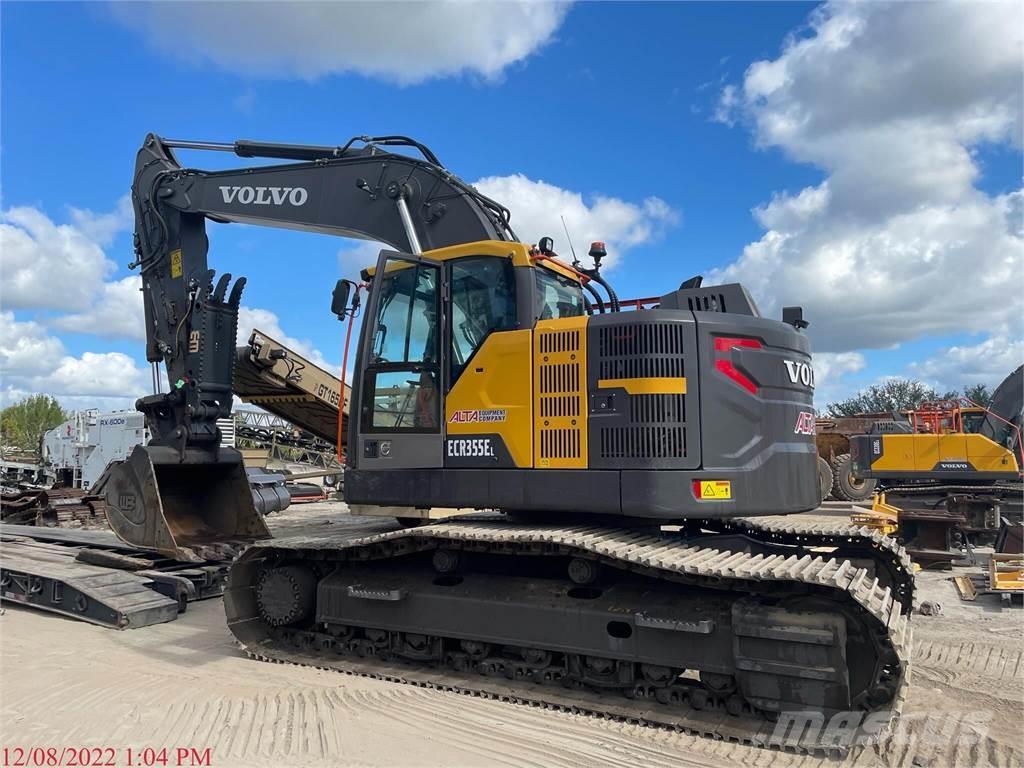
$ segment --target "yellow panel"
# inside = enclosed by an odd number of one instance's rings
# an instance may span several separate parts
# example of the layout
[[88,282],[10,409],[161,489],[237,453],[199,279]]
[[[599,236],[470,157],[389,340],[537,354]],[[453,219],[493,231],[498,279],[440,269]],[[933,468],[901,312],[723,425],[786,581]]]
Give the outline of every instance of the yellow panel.
[[906,470],[915,466],[915,438],[921,436],[915,435],[878,435],[883,444],[883,454],[872,462],[871,468],[876,471],[899,470]]
[[912,435],[900,436],[904,442],[910,442],[914,447],[914,458],[912,463],[905,465],[911,470],[926,472],[932,470],[941,458],[939,436],[931,434]]
[[[447,396],[445,403],[447,434],[452,435],[497,434],[501,436],[516,466],[523,468],[533,467],[531,330],[492,332],[473,357]],[[455,415],[467,412],[476,413],[482,411],[505,411],[500,421],[452,420]]]
[[586,468],[588,464],[586,334],[587,316],[538,321],[533,332],[534,362],[534,459],[536,468]]
[[[966,435],[955,433],[950,434],[939,434],[938,439],[939,461],[967,461],[967,446]],[[926,467],[922,466],[921,469],[934,469],[934,463],[930,466]]]
[[598,388],[624,388],[631,395],[656,394],[685,394],[687,390],[686,377],[647,377],[645,378],[632,378],[598,379]]
[[967,460],[980,472],[1013,472],[1018,470],[1016,457],[1010,450],[998,444],[981,434],[968,434],[964,436],[967,448]]
[[[423,257],[436,261],[442,261],[477,256],[493,256],[510,258],[515,266],[535,267],[539,265],[574,280],[579,280],[574,270],[560,262],[549,259],[537,261],[530,257],[530,248],[525,244],[517,242],[497,241],[478,241],[423,252]],[[376,266],[372,265],[365,270],[371,277],[375,272]]]
[[947,433],[938,435],[932,434],[898,434],[881,436],[884,447],[882,456],[872,462],[872,470],[879,471],[932,472],[940,462],[967,461],[979,472],[1017,472],[1019,468],[1012,452],[979,434]]

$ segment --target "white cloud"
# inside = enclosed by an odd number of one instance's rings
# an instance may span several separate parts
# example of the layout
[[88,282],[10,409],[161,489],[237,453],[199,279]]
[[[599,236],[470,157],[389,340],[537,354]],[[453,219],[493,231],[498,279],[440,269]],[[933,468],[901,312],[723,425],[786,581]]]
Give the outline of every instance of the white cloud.
[[29,207],[16,207],[0,212],[0,267],[3,277],[0,299],[5,308],[85,309],[114,267],[97,243],[75,225],[56,225],[39,210]]
[[105,247],[110,245],[118,233],[132,228],[134,221],[134,214],[131,201],[130,194],[126,192],[117,202],[114,209],[108,212],[96,213],[87,209],[70,208],[70,216],[76,228],[88,238],[100,245]]
[[114,282],[103,283],[99,296],[86,312],[60,316],[50,322],[53,327],[72,332],[87,333],[106,338],[122,338],[140,340],[145,340],[146,334],[140,276],[133,275]]
[[[481,178],[473,184],[481,193],[505,205],[512,212],[511,224],[518,237],[525,243],[536,243],[543,235],[555,238],[557,252],[566,260],[571,259],[570,247],[566,241],[561,217],[564,217],[578,255],[588,267],[591,261],[585,256],[592,241],[599,240],[607,244],[609,255],[602,265],[611,266],[632,247],[653,242],[662,237],[666,230],[679,222],[679,214],[663,200],[652,196],[636,203],[597,193],[586,200],[581,193],[559,187],[541,180],[532,180],[521,174]],[[338,250],[339,271],[343,277],[357,280],[361,269],[375,264],[381,250],[391,247],[378,242],[364,241]]]
[[90,395],[111,397],[122,396],[142,396],[150,386],[149,371],[138,367],[132,358],[120,352],[110,352],[104,353],[86,352],[80,357],[64,356],[54,371],[43,377],[36,377],[35,386],[39,390],[62,395]]
[[952,346],[921,362],[912,364],[908,367],[914,376],[933,384],[940,391],[958,390],[977,383],[984,383],[993,389],[1011,372],[1024,362],[1024,340],[1012,340],[999,336],[992,336],[974,345]]
[[110,245],[116,235],[130,227],[132,216],[129,197],[124,195],[112,211],[101,213],[70,207],[69,212],[72,224],[57,224],[39,209],[32,207],[15,207],[0,212],[0,271],[2,278],[0,301],[6,309],[55,309],[67,311],[88,310],[94,300],[104,292],[104,281],[115,269],[115,264],[106,257],[103,248]]
[[12,312],[0,312],[0,373],[3,379],[0,401],[5,404],[29,394],[47,394],[57,396],[63,403],[74,402],[76,407],[128,407],[138,397],[146,393],[149,387],[149,371],[139,367],[130,356],[117,352],[85,352],[79,357],[69,355],[60,339],[49,335],[37,322],[16,320]]
[[173,55],[188,59],[205,58],[230,71],[274,78],[316,78],[334,73],[354,72],[408,85],[432,78],[473,73],[492,80],[511,64],[523,60],[550,41],[569,8],[565,3],[531,2],[464,3],[446,0],[429,2],[350,2],[252,3],[243,7],[231,2],[114,3],[110,10],[127,24],[142,31],[151,44]]
[[534,181],[519,173],[508,176],[483,178],[473,184],[479,191],[508,207],[512,214],[511,224],[517,235],[523,242],[536,243],[542,236],[552,236],[556,242],[556,249],[562,257],[568,259],[570,252],[560,216],[564,217],[578,255],[588,267],[590,262],[585,256],[592,241],[601,240],[608,245],[609,256],[604,263],[610,266],[629,248],[656,240],[670,227],[679,222],[679,216],[664,200],[651,196],[636,204],[604,195],[594,195],[587,201],[580,193],[564,189],[541,180]]
[[255,89],[251,87],[247,87],[232,100],[232,105],[238,112],[248,115],[252,114],[257,101],[257,93]]
[[847,374],[856,373],[866,368],[866,361],[864,355],[858,352],[844,352],[840,353],[813,353],[813,363],[815,375],[815,401],[818,408],[822,408],[825,404],[841,399],[847,394],[849,387],[843,379]]
[[246,344],[252,332],[257,329],[281,344],[306,358],[315,364],[329,371],[336,373],[340,368],[329,363],[321,352],[307,339],[298,339],[287,334],[282,328],[278,316],[270,310],[259,308],[251,308],[243,306],[239,309],[237,340],[238,345]]
[[[365,268],[375,266],[381,250],[393,250],[392,246],[375,241],[356,241],[352,245],[340,249],[337,254],[339,272],[342,277],[359,282],[361,271]],[[365,300],[365,293],[360,298]]]
[[13,311],[2,311],[0,315],[0,375],[9,382],[13,377],[19,379],[52,370],[58,365],[65,352],[63,344],[57,338],[50,336],[42,325],[31,321],[22,322],[15,319]]
[[722,90],[718,119],[749,123],[760,146],[781,148],[790,158],[822,168],[827,179],[796,194],[780,193],[754,213],[766,234],[746,247],[738,260],[712,276],[745,282],[770,313],[786,303],[805,306],[816,348],[829,351],[888,346],[925,335],[967,331],[993,331],[1013,340],[1024,336],[1024,190],[989,196],[976,187],[980,172],[973,148],[986,141],[1020,147],[1022,126],[1021,52],[1024,38],[1018,3],[969,3],[827,4],[811,15],[809,34],[788,39],[779,58],[750,65],[740,86]]

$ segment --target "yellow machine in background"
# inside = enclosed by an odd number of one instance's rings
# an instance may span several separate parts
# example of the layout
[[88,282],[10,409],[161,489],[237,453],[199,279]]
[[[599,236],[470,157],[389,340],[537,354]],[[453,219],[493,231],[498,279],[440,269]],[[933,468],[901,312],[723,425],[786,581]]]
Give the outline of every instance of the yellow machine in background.
[[903,433],[896,432],[862,435],[851,438],[851,453],[857,477],[882,481],[943,480],[978,482],[1006,480],[1013,481],[1020,479],[1020,462],[1015,450],[1020,451],[1020,426],[1011,420],[976,406],[964,406],[960,401],[947,400],[925,403],[919,409],[911,412]]
[[873,479],[879,484],[871,513],[860,512],[854,521],[900,537],[915,560],[924,563],[949,562],[976,544],[991,544],[1007,522],[1021,522],[1024,490],[1021,480],[1021,417],[1023,408],[1022,368],[1018,368],[998,386],[988,410],[966,400],[948,400],[924,403],[903,422],[889,422],[872,433],[849,438],[854,474],[861,479]]

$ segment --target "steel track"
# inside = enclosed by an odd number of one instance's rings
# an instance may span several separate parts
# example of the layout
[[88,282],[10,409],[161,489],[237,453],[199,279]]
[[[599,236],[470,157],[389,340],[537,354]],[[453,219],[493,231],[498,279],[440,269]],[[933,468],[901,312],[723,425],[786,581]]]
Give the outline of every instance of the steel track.
[[[706,547],[688,547],[678,541],[632,531],[591,527],[521,527],[492,522],[452,522],[355,538],[348,536],[285,539],[249,548],[233,566],[231,582],[225,596],[229,627],[246,653],[254,659],[311,666],[429,688],[673,729],[712,738],[810,753],[841,752],[882,739],[901,711],[909,679],[910,639],[909,609],[890,586],[884,588],[878,576],[845,560],[814,553],[755,555]],[[885,727],[847,733],[839,743],[833,733],[819,731],[775,736],[776,725],[755,714],[728,715],[719,704],[709,710],[663,706],[652,701],[602,695],[585,688],[572,689],[396,662],[339,655],[340,646],[326,652],[317,648],[315,632],[271,631],[258,620],[252,596],[252,578],[264,558],[284,551],[318,559],[342,551],[358,559],[386,557],[391,551],[412,552],[439,544],[514,547],[544,546],[587,555],[635,572],[756,592],[759,584],[802,584],[860,612],[892,661],[885,682],[896,689],[891,699],[874,711],[873,723],[885,722]],[[856,548],[877,562],[906,561],[900,547],[880,541],[876,533],[851,526],[806,526],[738,521],[728,526],[771,543],[800,539],[803,546],[843,546],[845,553]],[[902,597],[912,595],[912,571],[899,581],[911,584]]]

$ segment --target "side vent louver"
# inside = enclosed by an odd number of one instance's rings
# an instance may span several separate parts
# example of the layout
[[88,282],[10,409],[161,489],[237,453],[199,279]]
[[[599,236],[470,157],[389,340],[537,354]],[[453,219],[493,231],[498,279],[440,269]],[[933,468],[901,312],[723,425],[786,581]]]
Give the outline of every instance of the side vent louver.
[[[590,362],[591,376],[599,380],[622,382],[622,388],[605,388],[601,392],[613,392],[613,399],[597,396],[591,415],[590,427],[592,432],[591,465],[596,468],[691,468],[699,462],[699,444],[688,445],[690,422],[688,398],[696,385],[696,353],[693,324],[684,320],[636,322],[624,315],[618,322],[605,321],[591,332],[591,342],[596,346]],[[652,385],[652,380],[673,381],[684,380],[685,386],[680,393],[643,392],[643,384]],[[636,389],[631,392],[628,387],[630,380],[637,380]]]
[[582,468],[587,466],[586,381],[586,363],[584,339],[586,318],[573,318],[554,321],[540,321],[535,331],[535,444],[538,468]]
[[690,311],[708,311],[727,312],[725,294],[712,292],[703,294],[687,297],[688,304]]

